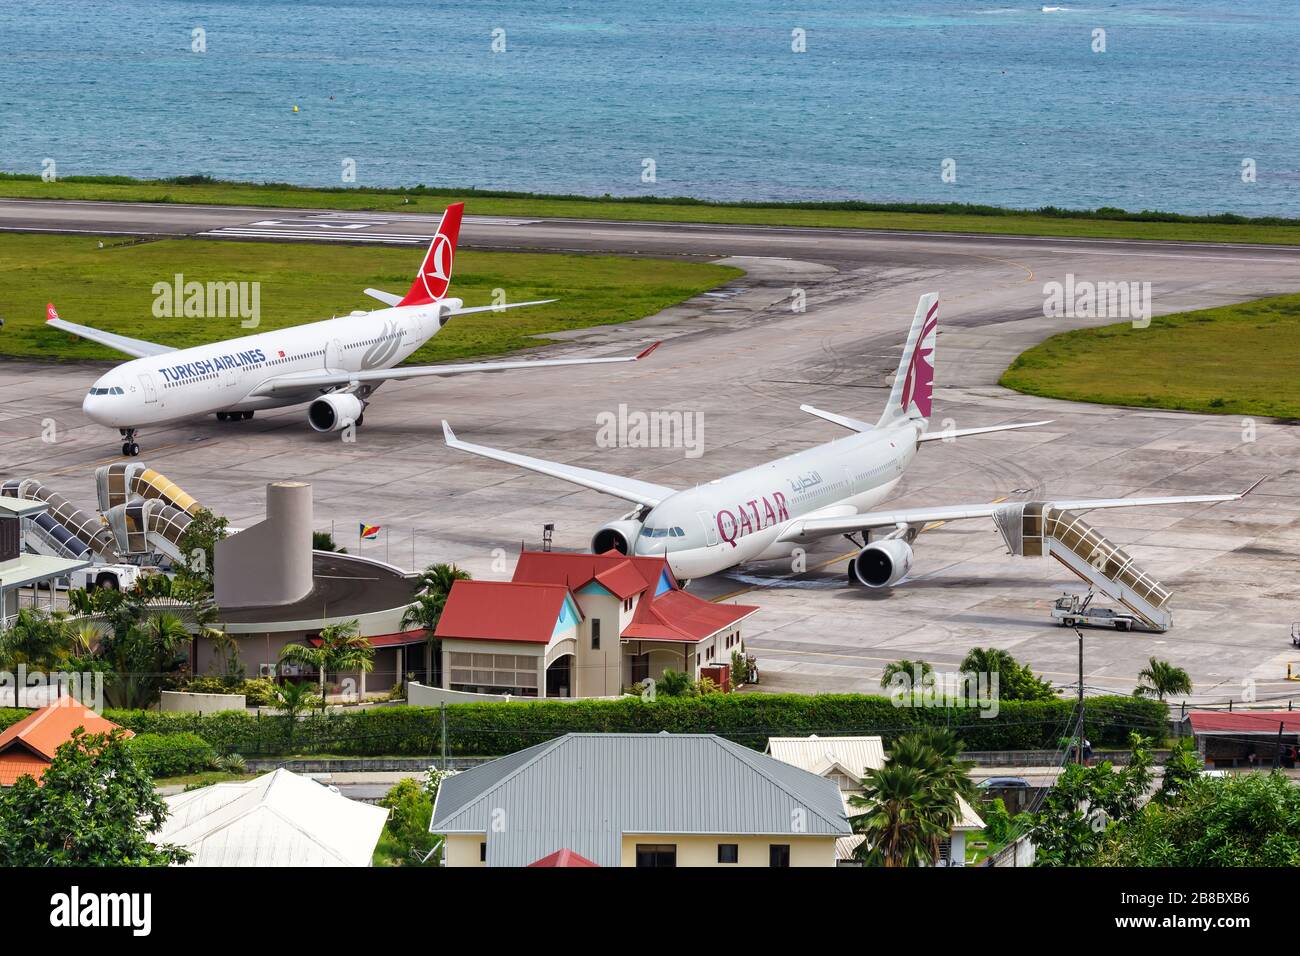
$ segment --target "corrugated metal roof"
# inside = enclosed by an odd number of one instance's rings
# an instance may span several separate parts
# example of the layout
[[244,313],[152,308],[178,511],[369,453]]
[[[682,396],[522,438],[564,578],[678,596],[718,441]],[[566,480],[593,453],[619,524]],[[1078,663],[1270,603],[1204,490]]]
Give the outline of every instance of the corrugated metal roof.
[[806,737],[771,737],[768,742],[768,751],[774,758],[821,776],[837,763],[847,772],[861,777],[867,769],[880,769],[885,763],[885,754],[881,736],[852,736],[820,737],[814,735]]
[[830,781],[713,735],[625,734],[569,734],[451,777],[441,784],[430,826],[431,833],[486,833],[489,866],[523,866],[560,849],[568,848],[604,867],[621,864],[621,840],[623,833],[674,834],[848,835],[839,789]]
[[[886,759],[882,738],[878,736],[864,736],[822,737],[813,735],[806,737],[769,737],[768,752],[772,757],[820,776],[835,771],[842,771],[859,780],[866,770],[883,768]],[[953,831],[983,830],[984,822],[964,798],[958,797],[959,811]],[[838,843],[841,859],[851,858],[853,848],[862,841],[859,837]],[[845,813],[850,816],[861,815],[866,809],[848,806],[848,797],[859,790],[855,788],[843,793]]]
[[372,855],[388,815],[388,810],[348,799],[311,780],[282,768],[246,782],[219,784],[165,798],[170,813],[161,830],[151,837],[154,842],[181,845],[195,854],[189,866],[370,866]]

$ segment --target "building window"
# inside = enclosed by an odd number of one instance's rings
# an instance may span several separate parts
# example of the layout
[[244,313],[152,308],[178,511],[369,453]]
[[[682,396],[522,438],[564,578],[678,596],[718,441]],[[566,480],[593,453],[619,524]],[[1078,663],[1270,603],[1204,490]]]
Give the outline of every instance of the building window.
[[769,867],[789,868],[790,864],[790,845],[786,844],[773,844],[769,846]]
[[486,862],[487,858],[487,842],[480,842],[480,862]]
[[717,862],[720,864],[734,864],[738,863],[738,844],[730,843],[720,843],[717,849]]
[[592,650],[600,650],[601,628],[601,621],[597,618],[593,618],[591,624],[591,646]]
[[636,849],[636,867],[641,868],[676,867],[676,845],[649,845],[637,844]]

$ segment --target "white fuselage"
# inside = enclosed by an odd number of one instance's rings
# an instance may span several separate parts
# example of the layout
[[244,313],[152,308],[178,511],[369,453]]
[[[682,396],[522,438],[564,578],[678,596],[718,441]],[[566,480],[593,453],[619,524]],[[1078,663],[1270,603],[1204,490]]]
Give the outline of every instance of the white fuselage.
[[904,421],[893,427],[855,434],[671,495],[649,512],[632,548],[635,555],[664,556],[677,578],[686,579],[712,574],[746,562],[791,556],[797,544],[778,541],[793,521],[814,516],[847,516],[875,508],[891,494],[916,453],[920,422]]
[[247,411],[304,404],[332,388],[307,385],[300,391],[278,389],[275,395],[255,395],[263,381],[330,371],[357,371],[397,366],[439,331],[442,311],[460,307],[457,299],[435,304],[380,309],[136,359],[121,364],[99,378],[83,401],[83,412],[94,422],[114,428],[136,428],[219,412]]

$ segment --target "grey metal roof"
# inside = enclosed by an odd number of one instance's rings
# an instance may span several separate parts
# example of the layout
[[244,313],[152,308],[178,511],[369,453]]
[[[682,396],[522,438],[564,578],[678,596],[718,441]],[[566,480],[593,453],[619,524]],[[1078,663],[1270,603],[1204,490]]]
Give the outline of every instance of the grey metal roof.
[[713,735],[625,734],[569,734],[477,767],[447,779],[440,786],[430,826],[431,833],[486,833],[489,866],[523,866],[566,847],[605,867],[620,865],[622,834],[847,835],[850,831],[836,783]]

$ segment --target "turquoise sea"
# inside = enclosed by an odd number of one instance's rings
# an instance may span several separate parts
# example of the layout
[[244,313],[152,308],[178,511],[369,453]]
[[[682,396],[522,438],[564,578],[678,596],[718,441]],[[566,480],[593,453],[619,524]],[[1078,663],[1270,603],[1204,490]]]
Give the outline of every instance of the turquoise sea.
[[[1293,0],[1190,0],[1045,6],[992,0],[813,0],[798,4],[719,0],[652,3],[611,0],[437,2],[433,0],[42,0],[0,5],[0,170],[38,172],[52,158],[59,175],[98,173],[163,176],[204,173],[223,178],[337,185],[350,158],[359,184],[471,186],[553,192],[680,195],[727,199],[840,199],[950,201],[1300,216],[1300,4]],[[1242,182],[1245,160],[1254,162],[1255,182]],[[955,162],[955,182],[941,176],[947,158]],[[795,30],[804,31],[806,51],[795,53]],[[1104,30],[1105,52],[1095,52],[1096,30]],[[199,29],[207,51],[192,51]]]

